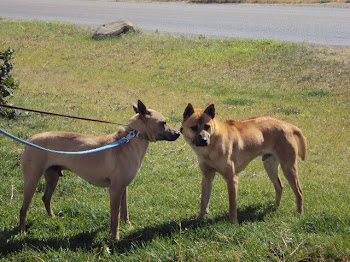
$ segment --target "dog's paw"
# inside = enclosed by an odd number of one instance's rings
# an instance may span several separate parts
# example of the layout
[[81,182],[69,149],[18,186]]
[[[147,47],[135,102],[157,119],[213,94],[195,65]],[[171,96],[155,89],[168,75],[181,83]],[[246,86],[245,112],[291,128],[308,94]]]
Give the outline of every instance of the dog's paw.
[[239,223],[237,218],[229,218],[230,223],[236,225],[240,224]]
[[202,218],[209,212],[205,211],[207,212],[200,212],[197,217],[198,220],[204,219]]

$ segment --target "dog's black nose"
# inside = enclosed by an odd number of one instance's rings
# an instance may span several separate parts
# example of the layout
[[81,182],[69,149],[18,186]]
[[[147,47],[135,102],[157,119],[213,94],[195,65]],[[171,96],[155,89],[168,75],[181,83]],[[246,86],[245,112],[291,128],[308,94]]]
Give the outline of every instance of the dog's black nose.
[[170,132],[172,133],[168,133],[168,135],[166,139],[166,140],[170,141],[174,141],[178,139],[177,138],[180,136],[180,132],[178,130],[174,129]]
[[175,141],[180,135],[180,131],[178,130],[174,130]]
[[201,136],[195,141],[195,145],[197,146],[204,147],[209,145],[209,138],[205,136]]

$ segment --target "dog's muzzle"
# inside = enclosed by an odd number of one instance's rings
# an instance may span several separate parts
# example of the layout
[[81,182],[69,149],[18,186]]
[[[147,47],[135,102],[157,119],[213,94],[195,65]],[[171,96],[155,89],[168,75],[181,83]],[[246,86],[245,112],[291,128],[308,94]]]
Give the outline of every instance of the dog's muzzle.
[[171,132],[167,132],[164,136],[165,140],[169,141],[173,141],[177,140],[177,139],[180,135],[180,131],[178,130],[174,130],[176,129],[172,130]]
[[174,135],[173,133],[174,141],[180,136],[180,131],[178,130],[174,130]]
[[199,136],[195,139],[194,139],[193,143],[197,146],[202,147],[208,146],[210,142],[210,141],[209,137],[205,136]]

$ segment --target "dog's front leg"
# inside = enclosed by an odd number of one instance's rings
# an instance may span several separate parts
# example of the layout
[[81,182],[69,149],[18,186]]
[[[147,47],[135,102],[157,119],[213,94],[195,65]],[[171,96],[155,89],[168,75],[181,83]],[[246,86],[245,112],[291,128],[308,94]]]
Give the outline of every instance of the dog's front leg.
[[204,164],[200,164],[200,168],[202,172],[201,193],[201,198],[200,211],[197,218],[199,219],[203,218],[203,216],[209,212],[209,202],[211,194],[213,180],[215,176],[215,170],[209,167],[203,163]]
[[127,202],[127,188],[126,188],[123,193],[122,195],[120,211],[120,218],[125,222],[127,222],[129,219],[128,209]]
[[110,190],[110,201],[111,221],[111,229],[112,239],[118,241],[119,239],[119,233],[118,229],[119,225],[119,217],[121,202],[122,196],[126,188],[126,187],[123,188],[119,186],[115,186],[111,185]]
[[237,214],[237,202],[238,182],[238,175],[235,173],[234,168],[228,168],[228,169],[224,175],[223,173],[224,178],[226,181],[228,190],[229,204],[229,219],[230,223],[238,223]]

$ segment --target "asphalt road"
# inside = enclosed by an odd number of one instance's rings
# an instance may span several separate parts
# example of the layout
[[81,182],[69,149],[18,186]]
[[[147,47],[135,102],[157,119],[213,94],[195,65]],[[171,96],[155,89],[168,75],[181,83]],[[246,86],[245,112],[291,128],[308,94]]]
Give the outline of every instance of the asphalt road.
[[122,20],[128,20],[143,31],[158,31],[172,34],[189,35],[201,35],[214,38],[226,38],[269,39],[285,42],[302,42],[313,45],[341,48],[350,48],[350,4],[344,4],[340,7],[321,5],[311,6],[277,5],[235,4],[190,4],[182,2],[158,3],[73,0],[0,0],[0,17],[28,20],[60,21],[96,27],[107,21]]

